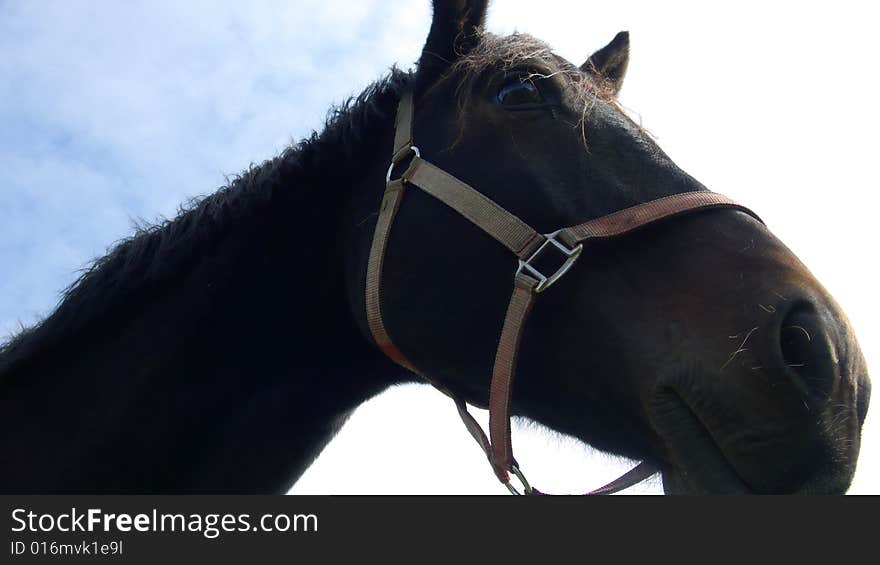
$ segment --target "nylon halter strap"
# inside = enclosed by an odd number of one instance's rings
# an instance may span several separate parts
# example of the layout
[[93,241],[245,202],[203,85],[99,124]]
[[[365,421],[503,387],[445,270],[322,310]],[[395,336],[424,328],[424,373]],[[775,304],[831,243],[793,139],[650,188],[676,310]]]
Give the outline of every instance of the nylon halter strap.
[[[497,477],[513,494],[521,494],[510,482],[510,472],[518,478],[525,494],[542,494],[527,483],[513,456],[510,426],[510,407],[512,386],[518,352],[525,324],[537,295],[547,290],[569,270],[581,254],[584,241],[618,236],[654,222],[688,212],[723,207],[741,210],[757,218],[754,213],[724,196],[706,191],[680,193],[633,206],[581,224],[542,234],[467,184],[422,158],[412,139],[413,102],[411,91],[402,96],[396,116],[394,148],[369,256],[366,283],[366,311],[369,328],[378,347],[396,363],[420,375],[452,398],[467,429],[484,451]],[[513,279],[513,291],[506,313],[495,358],[489,397],[489,437],[468,411],[465,402],[418,370],[394,344],[384,325],[381,313],[381,278],[385,253],[393,222],[406,189],[410,184],[430,194],[462,215],[510,250],[519,260]],[[618,479],[586,494],[609,494],[629,487],[656,473],[659,469],[643,461]],[[533,264],[538,257],[551,250],[562,254],[562,265],[554,274],[543,273]],[[392,178],[395,168],[409,158],[409,164],[399,178]]]

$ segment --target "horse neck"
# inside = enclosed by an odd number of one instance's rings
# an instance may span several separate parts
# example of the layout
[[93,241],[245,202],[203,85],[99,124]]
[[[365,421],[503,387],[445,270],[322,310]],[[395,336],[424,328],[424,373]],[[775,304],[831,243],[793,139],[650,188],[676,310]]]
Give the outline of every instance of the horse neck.
[[[400,371],[368,342],[352,315],[345,289],[339,225],[351,223],[340,217],[340,209],[359,215],[362,204],[349,205],[345,192],[362,184],[363,170],[354,163],[340,172],[339,159],[329,155],[327,170],[313,169],[307,178],[279,178],[268,199],[251,199],[216,237],[170,278],[144,288],[121,305],[86,323],[0,373],[0,428],[13,432],[0,435],[0,491],[144,492],[203,491],[277,492],[286,490],[309,465],[357,405],[387,387]],[[299,190],[340,190],[340,197],[310,199],[297,196]],[[335,186],[300,186],[309,179],[323,179]]]

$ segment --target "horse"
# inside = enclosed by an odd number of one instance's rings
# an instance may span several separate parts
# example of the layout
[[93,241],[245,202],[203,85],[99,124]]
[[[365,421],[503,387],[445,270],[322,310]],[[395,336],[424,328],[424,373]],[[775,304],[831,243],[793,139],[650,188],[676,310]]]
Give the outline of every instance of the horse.
[[[709,191],[677,166],[615,102],[627,70],[630,43],[625,32],[577,66],[554,54],[543,42],[526,35],[494,36],[483,29],[488,2],[434,0],[431,27],[415,71],[393,70],[333,113],[325,127],[166,222],[141,229],[83,272],[50,317],[7,342],[0,353],[0,421],[7,432],[0,440],[0,491],[39,493],[103,493],[284,492],[297,480],[358,405],[393,385],[427,379],[462,404],[489,406],[492,370],[517,267],[508,250],[449,205],[423,190],[408,188],[384,248],[379,304],[384,328],[395,348],[381,347],[367,312],[370,258],[392,165],[401,99],[412,97],[412,139],[422,157],[545,234],[661,199]],[[852,480],[871,391],[866,365],[845,314],[805,266],[748,210],[727,205],[663,219],[616,237],[585,242],[576,262],[538,298],[522,333],[508,411],[577,438],[600,450],[641,461],[660,473],[667,493],[844,493]]]

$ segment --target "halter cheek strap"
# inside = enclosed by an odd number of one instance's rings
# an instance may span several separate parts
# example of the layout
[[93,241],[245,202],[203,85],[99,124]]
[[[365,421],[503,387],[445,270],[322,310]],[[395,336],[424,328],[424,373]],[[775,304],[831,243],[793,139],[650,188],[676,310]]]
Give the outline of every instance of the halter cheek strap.
[[[369,328],[378,347],[396,363],[420,375],[452,398],[467,429],[484,451],[497,477],[513,494],[520,494],[510,481],[510,472],[522,483],[523,494],[543,494],[529,485],[513,457],[510,426],[510,401],[517,356],[525,325],[538,294],[547,290],[571,268],[579,257],[585,241],[615,237],[652,223],[681,214],[720,207],[741,210],[761,221],[753,212],[722,195],[706,191],[680,193],[636,205],[584,223],[542,234],[467,184],[422,158],[412,139],[413,102],[411,92],[402,95],[396,118],[394,149],[368,260],[366,284],[366,311]],[[396,346],[385,328],[381,313],[381,280],[384,258],[393,223],[406,190],[410,185],[430,194],[469,220],[512,252],[518,258],[518,267],[514,275],[512,296],[507,308],[494,363],[489,398],[489,437],[468,411],[465,402],[417,369]],[[586,494],[609,494],[631,486],[656,473],[659,469],[643,461],[618,479]],[[535,263],[538,257],[551,252],[561,254],[561,265],[554,274],[541,272]],[[399,178],[391,178],[394,172],[407,158],[410,162]]]

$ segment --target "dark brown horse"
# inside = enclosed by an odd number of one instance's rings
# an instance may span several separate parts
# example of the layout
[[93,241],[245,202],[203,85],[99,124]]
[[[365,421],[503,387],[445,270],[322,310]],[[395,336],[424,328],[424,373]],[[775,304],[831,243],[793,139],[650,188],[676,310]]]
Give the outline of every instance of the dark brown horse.
[[[393,364],[374,344],[364,311],[367,262],[393,145],[395,111],[404,92],[415,93],[414,133],[422,155],[545,233],[660,197],[706,189],[676,166],[614,102],[628,62],[628,37],[623,33],[581,65],[572,65],[529,36],[498,37],[482,32],[486,2],[436,2],[432,27],[415,73],[392,72],[334,115],[325,130],[248,173],[169,223],[145,230],[115,248],[80,278],[50,318],[6,344],[0,357],[0,427],[0,490],[7,492],[279,492],[295,482],[356,406],[393,384],[419,378]],[[844,492],[852,479],[870,393],[867,369],[851,329],[836,303],[791,252],[752,216],[729,208],[668,219],[619,238],[588,244],[575,268],[542,296],[525,330],[512,400],[513,411],[610,452],[659,466],[667,492]],[[425,193],[412,189],[398,214],[385,259],[382,309],[389,334],[417,369],[472,404],[486,406],[493,358],[516,264],[504,248],[454,211]]]

